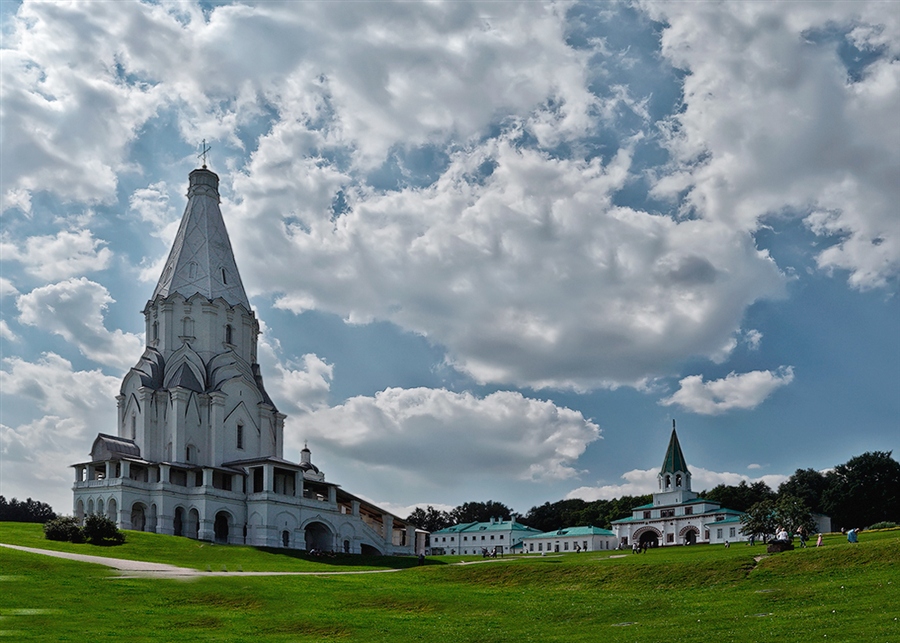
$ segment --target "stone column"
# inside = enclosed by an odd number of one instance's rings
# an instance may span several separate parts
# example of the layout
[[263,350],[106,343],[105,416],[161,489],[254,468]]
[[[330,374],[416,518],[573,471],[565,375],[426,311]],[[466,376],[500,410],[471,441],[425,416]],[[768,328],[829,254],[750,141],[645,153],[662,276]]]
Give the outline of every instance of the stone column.
[[382,519],[384,530],[384,535],[385,543],[392,546],[393,530],[393,516],[389,515],[383,515]]

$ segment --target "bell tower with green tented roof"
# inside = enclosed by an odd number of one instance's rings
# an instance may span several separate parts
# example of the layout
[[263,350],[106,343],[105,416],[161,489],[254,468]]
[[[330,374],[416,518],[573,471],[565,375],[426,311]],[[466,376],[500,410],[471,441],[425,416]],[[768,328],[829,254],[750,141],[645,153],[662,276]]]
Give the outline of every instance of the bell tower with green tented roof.
[[689,471],[681,448],[678,439],[675,427],[675,420],[673,419],[671,437],[658,478],[659,492],[654,495],[654,505],[679,504],[696,498],[697,494],[691,491],[691,475]]

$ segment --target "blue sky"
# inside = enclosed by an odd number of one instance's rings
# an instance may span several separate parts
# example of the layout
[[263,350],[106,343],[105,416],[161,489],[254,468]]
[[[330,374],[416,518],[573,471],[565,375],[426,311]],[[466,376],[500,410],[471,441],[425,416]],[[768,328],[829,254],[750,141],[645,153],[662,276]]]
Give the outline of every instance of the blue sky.
[[3,3],[2,7],[2,152],[0,494],[45,500],[62,512],[71,512],[71,463],[83,460],[97,432],[115,432],[115,399],[122,376],[142,355],[143,315],[184,208],[187,178],[204,139],[212,147],[208,165],[220,175],[223,211],[242,277],[263,328],[259,358],[269,393],[287,417],[285,456],[296,461],[305,440],[328,479],[402,514],[415,505],[451,506],[491,498],[524,513],[532,506],[569,497],[592,499],[651,492],[674,417],[696,489],[761,479],[775,487],[798,468],[826,469],[868,450],[896,450],[900,441],[900,118],[900,14],[892,2],[768,3],[247,2]]

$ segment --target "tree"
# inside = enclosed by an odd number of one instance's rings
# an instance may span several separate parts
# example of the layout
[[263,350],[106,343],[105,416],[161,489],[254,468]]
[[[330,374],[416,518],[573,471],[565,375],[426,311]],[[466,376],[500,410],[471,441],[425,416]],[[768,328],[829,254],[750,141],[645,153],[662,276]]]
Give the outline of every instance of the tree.
[[768,499],[774,499],[775,494],[764,482],[759,481],[749,485],[743,480],[737,485],[727,485],[721,484],[708,491],[701,492],[701,497],[719,503],[721,506],[739,511],[745,511],[750,507],[758,502]]
[[797,469],[794,474],[779,486],[778,491],[779,496],[790,495],[801,498],[813,512],[824,513],[823,506],[823,495],[828,485],[826,475],[809,467],[808,469]]
[[808,534],[813,533],[816,529],[816,523],[809,508],[803,500],[795,496],[786,495],[779,498],[776,502],[775,507],[775,511],[777,523],[785,528],[789,534],[793,534],[798,533],[801,528]]
[[777,526],[776,522],[775,505],[774,501],[770,499],[766,499],[756,503],[748,508],[747,512],[741,517],[741,533],[748,536],[761,536],[764,540],[769,534],[774,534]]
[[437,531],[453,524],[452,520],[449,513],[445,511],[439,510],[428,504],[427,509],[417,508],[408,516],[406,520],[417,527],[426,531],[431,532]]
[[50,505],[29,498],[25,501],[20,501],[15,498],[8,501],[0,494],[0,521],[45,523],[57,517]]
[[815,522],[808,507],[801,499],[794,496],[786,495],[776,500],[766,499],[752,505],[741,518],[742,525],[741,532],[745,535],[753,535],[765,537],[774,534],[779,527],[783,527],[790,534],[796,533],[802,528],[809,534],[815,531]]
[[510,520],[512,514],[511,509],[502,503],[489,500],[486,502],[468,502],[453,509],[450,513],[452,524],[456,524],[474,522],[487,522],[494,518],[505,520]]
[[877,522],[887,521],[900,522],[900,464],[891,457],[892,453],[875,451],[853,457],[844,464],[836,466],[833,471],[826,474],[827,486],[823,494],[823,508],[832,518],[832,528],[846,528],[865,527]]

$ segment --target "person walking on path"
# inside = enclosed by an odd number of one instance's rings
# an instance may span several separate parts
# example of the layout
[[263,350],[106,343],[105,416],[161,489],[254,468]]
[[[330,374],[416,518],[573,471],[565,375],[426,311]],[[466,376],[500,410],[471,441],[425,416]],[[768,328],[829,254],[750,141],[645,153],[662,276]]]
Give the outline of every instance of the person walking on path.
[[823,537],[822,533],[819,533],[817,538],[816,547],[818,547],[822,546],[823,542]]

